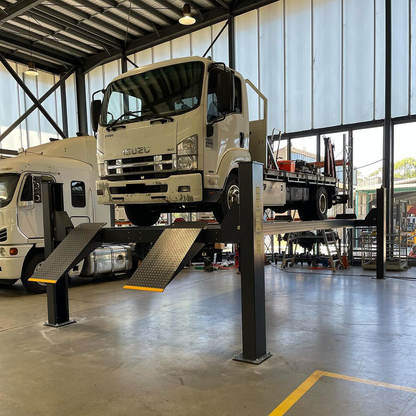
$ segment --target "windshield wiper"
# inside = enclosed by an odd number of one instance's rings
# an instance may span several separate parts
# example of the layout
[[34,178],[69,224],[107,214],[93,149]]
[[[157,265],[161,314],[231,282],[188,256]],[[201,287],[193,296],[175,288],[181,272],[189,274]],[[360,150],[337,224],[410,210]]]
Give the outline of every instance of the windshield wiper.
[[[136,118],[141,118],[142,116],[137,114],[141,113],[140,114],[142,113],[142,110],[137,110],[135,111],[128,111],[119,116],[119,117],[108,125],[106,129],[109,131],[124,117],[129,116],[133,116]],[[148,112],[147,110],[146,112]]]
[[163,124],[167,122],[172,122],[174,121],[173,117],[169,116],[165,116],[155,115],[156,116],[149,118],[153,121],[150,121],[150,124],[157,123],[155,122],[160,122]]

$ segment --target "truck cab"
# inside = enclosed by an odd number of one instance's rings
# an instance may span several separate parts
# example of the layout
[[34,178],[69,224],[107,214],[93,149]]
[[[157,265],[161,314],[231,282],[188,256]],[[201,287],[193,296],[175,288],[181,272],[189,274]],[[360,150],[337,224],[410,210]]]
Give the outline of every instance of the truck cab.
[[110,210],[106,207],[98,205],[96,199],[95,182],[98,178],[96,159],[96,141],[94,137],[84,136],[49,143],[31,148],[15,157],[0,161],[0,282],[12,284],[20,278],[27,289],[36,293],[46,291],[40,283],[28,281],[34,270],[44,259],[43,214],[41,184],[45,182],[56,182],[64,184],[64,200],[66,209],[74,226],[88,222],[105,222],[110,224]]
[[[337,180],[303,168],[302,172],[286,172],[280,170],[275,160],[273,166],[269,166],[270,147],[267,136],[267,100],[249,80],[244,80],[242,75],[221,63],[198,57],[172,59],[129,71],[115,78],[105,90],[103,100],[94,100],[91,104],[91,123],[97,135],[97,157],[100,179],[97,183],[97,195],[99,203],[123,205],[129,219],[133,224],[146,226],[156,223],[161,212],[173,212],[212,211],[220,223],[233,204],[239,203],[238,169],[239,163],[253,160],[265,164],[264,186],[265,206],[282,211],[300,208],[300,212],[308,219],[323,218],[335,199]],[[247,84],[264,100],[264,116],[261,120],[249,121]]]

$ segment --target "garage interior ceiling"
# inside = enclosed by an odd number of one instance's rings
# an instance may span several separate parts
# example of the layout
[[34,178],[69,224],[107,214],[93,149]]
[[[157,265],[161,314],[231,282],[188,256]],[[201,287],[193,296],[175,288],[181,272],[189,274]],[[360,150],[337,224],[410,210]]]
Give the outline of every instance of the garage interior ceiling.
[[[231,15],[244,13],[249,10],[277,0],[185,0],[58,0],[0,0],[0,51],[7,58],[25,64],[29,61],[34,61],[37,67],[54,73],[61,73],[73,66],[82,67],[85,73],[98,65],[144,49],[218,22]],[[178,19],[183,15],[182,8],[185,3],[191,4],[192,14],[197,23],[189,27],[179,24]]]

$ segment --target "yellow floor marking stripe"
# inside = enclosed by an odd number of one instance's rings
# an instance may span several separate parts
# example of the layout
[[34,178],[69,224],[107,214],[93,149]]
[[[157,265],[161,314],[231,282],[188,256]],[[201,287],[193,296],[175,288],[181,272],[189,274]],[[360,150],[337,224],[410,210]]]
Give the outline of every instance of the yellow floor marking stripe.
[[126,285],[122,288],[127,289],[139,290],[146,291],[163,292],[164,290],[165,289],[156,288],[144,287],[132,286]]
[[308,391],[312,388],[321,377],[327,377],[349,381],[386,388],[412,393],[416,394],[416,388],[411,388],[393,384],[364,379],[333,373],[317,370],[309,377],[292,393],[268,416],[282,416]]
[[43,279],[29,278],[28,280],[33,282],[48,283],[56,284],[56,281],[54,280]]
[[359,383],[364,384],[391,389],[407,392],[416,394],[416,388],[405,387],[403,386],[397,385],[381,382],[370,380],[358,378],[326,372],[322,372],[322,376],[330,377]]
[[268,416],[281,416],[285,414],[307,391],[321,378],[322,372],[317,370],[308,378],[292,393]]

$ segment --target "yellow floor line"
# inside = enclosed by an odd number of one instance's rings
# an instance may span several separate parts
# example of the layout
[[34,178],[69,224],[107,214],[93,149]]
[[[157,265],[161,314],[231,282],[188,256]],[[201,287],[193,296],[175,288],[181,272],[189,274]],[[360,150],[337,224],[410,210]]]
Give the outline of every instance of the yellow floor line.
[[416,394],[416,388],[411,388],[393,384],[364,379],[333,373],[317,370],[309,377],[293,392],[275,409],[268,416],[282,416],[298,401],[305,395],[305,393],[311,389],[321,377],[327,377],[349,381],[391,389]]
[[127,289],[139,290],[146,291],[163,292],[164,290],[165,289],[156,288],[144,287],[134,286],[126,285],[122,288]]
[[53,280],[43,279],[32,278],[27,279],[32,282],[49,283],[56,284],[57,281]]

